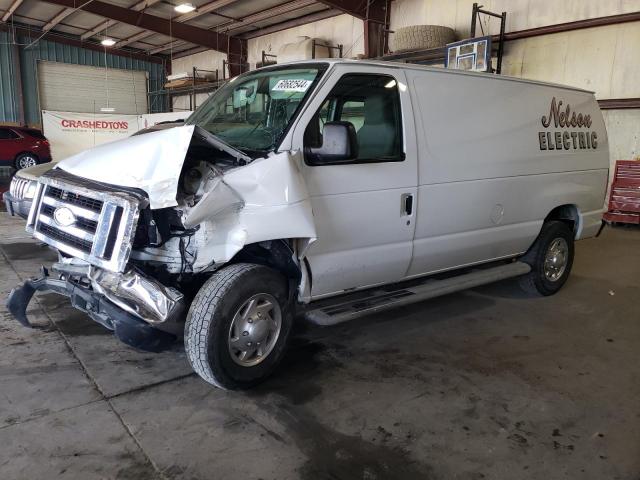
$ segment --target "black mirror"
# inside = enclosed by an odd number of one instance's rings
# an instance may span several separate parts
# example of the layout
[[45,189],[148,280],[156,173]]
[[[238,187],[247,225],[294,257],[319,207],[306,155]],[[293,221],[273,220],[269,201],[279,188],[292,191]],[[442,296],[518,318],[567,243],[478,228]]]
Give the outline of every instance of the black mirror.
[[308,157],[311,164],[323,164],[342,163],[354,160],[358,157],[358,146],[356,132],[352,123],[341,121],[325,123],[322,135],[322,145],[317,148],[308,148]]

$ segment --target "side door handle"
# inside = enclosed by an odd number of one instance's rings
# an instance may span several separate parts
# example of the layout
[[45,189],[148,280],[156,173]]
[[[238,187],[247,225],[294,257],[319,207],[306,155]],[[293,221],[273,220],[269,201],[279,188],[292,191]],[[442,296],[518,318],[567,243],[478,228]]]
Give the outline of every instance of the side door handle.
[[408,216],[412,215],[413,207],[413,195],[408,193],[406,193],[401,195],[401,203],[402,215],[404,215]]

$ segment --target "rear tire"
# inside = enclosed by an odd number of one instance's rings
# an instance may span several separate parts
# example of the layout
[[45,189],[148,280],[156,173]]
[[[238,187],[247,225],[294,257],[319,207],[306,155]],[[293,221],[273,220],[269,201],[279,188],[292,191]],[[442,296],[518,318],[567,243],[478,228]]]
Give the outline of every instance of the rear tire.
[[548,296],[554,294],[560,290],[568,278],[572,267],[574,255],[574,235],[572,229],[563,221],[549,221],[544,224],[538,237],[530,249],[520,260],[532,266],[531,272],[520,279],[520,285],[525,292],[536,295]]
[[292,324],[292,314],[288,299],[287,281],[279,272],[261,265],[241,263],[228,266],[214,273],[198,292],[189,310],[185,326],[185,348],[188,359],[194,371],[207,382],[222,389],[243,389],[251,387],[265,380],[276,368],[284,355]]
[[34,166],[38,164],[38,157],[31,153],[22,153],[16,157],[15,163],[16,169],[20,170],[26,168]]

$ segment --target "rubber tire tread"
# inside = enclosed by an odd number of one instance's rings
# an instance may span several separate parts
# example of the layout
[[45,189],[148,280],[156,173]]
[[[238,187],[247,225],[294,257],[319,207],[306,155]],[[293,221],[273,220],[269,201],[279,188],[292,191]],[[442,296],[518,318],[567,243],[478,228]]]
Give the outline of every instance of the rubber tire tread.
[[[188,360],[194,372],[207,382],[221,389],[235,389],[246,388],[253,385],[238,383],[229,378],[218,368],[212,366],[209,361],[210,342],[212,338],[212,329],[216,327],[215,315],[221,303],[230,290],[235,289],[245,276],[253,274],[258,270],[263,269],[272,270],[262,265],[245,263],[240,263],[227,266],[214,273],[205,283],[197,293],[190,307],[185,325],[184,345]],[[281,305],[283,320],[283,334],[286,342],[290,328],[286,328],[288,312],[287,306]]]
[[[519,278],[520,287],[528,294],[535,296],[549,296],[554,294],[561,289],[570,274],[573,263],[574,253],[574,237],[573,232],[565,222],[559,221],[549,221],[544,224],[538,237],[530,249],[521,259],[532,267],[531,272]],[[569,259],[563,276],[557,282],[550,282],[544,277],[543,268],[545,254],[549,244],[560,236],[566,239],[569,247]]]
[[402,27],[396,30],[392,38],[393,52],[400,52],[427,49],[443,47],[448,43],[455,41],[455,31],[448,27],[436,25],[414,25],[412,26]]

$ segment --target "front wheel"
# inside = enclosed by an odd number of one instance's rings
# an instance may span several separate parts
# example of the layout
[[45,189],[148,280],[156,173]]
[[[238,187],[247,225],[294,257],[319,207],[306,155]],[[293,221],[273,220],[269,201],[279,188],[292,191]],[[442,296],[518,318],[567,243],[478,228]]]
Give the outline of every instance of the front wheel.
[[283,357],[292,324],[292,315],[288,300],[287,280],[279,273],[265,266],[253,264],[234,264],[217,271],[201,288],[190,307],[185,326],[185,349],[190,363],[194,371],[207,382],[224,389],[239,389],[248,388],[261,382],[273,372]]
[[525,292],[547,296],[554,294],[564,285],[571,271],[574,255],[574,235],[572,229],[563,221],[549,221],[544,224],[540,233],[534,244],[521,260],[531,265],[531,272],[521,278],[521,285]]

